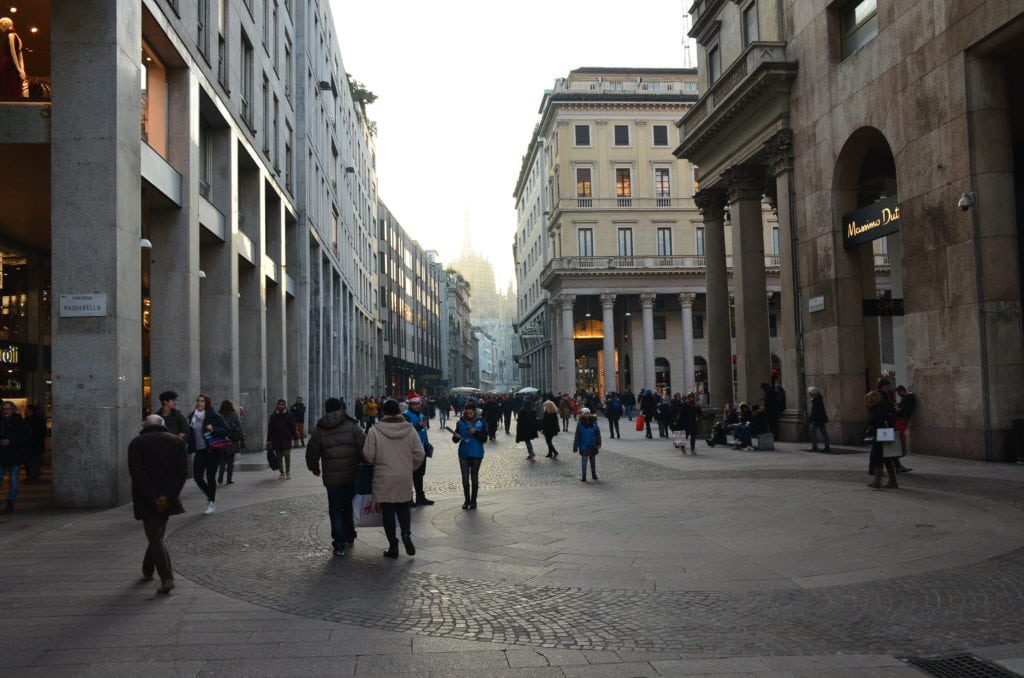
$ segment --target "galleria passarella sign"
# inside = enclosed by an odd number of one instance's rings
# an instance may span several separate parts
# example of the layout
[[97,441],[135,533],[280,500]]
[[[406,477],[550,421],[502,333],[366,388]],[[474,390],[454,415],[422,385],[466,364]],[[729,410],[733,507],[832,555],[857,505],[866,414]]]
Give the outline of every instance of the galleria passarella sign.
[[900,209],[897,196],[880,199],[875,203],[844,216],[843,221],[843,236],[845,248],[851,248],[896,232],[900,231]]

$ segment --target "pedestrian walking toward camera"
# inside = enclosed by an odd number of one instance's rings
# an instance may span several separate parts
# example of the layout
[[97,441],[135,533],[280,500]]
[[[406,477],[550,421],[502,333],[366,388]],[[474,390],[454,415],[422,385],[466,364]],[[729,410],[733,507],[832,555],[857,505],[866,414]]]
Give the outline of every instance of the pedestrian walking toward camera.
[[221,452],[221,457],[218,469],[218,484],[224,484],[226,475],[226,484],[233,484],[233,473],[236,454],[240,452],[241,447],[244,446],[244,433],[240,417],[233,403],[229,400],[223,400],[217,412],[224,418],[229,430],[228,438],[233,442],[232,446]]
[[153,581],[154,570],[162,580],[157,593],[165,594],[174,588],[174,577],[170,556],[163,541],[169,517],[185,512],[179,497],[187,478],[187,464],[186,443],[178,436],[169,432],[162,417],[154,414],[146,417],[141,432],[130,442],[128,450],[128,464],[132,485],[132,500],[135,519],[142,521],[147,540],[147,546],[142,565],[142,581]]
[[882,488],[883,465],[889,479],[888,483],[883,487],[897,489],[896,469],[893,458],[885,457],[883,442],[878,440],[877,429],[882,428],[893,428],[895,421],[895,417],[890,404],[881,391],[876,390],[868,393],[865,397],[865,405],[868,410],[868,421],[875,434],[870,453],[869,463],[874,472],[875,479],[868,486],[877,489]]
[[13,513],[19,494],[20,466],[30,452],[31,434],[27,425],[18,412],[14,402],[4,401],[2,407],[2,416],[0,416],[0,485],[5,474],[9,477],[9,486],[6,505],[4,512],[8,514]]
[[211,399],[207,395],[201,394],[196,398],[196,408],[189,418],[191,434],[188,442],[194,456],[193,467],[193,474],[196,484],[204,492],[209,502],[204,512],[206,516],[216,511],[215,503],[216,495],[216,476],[220,460],[221,452],[211,446],[213,439],[226,439],[230,432],[224,419],[213,407]]
[[558,419],[558,412],[555,403],[551,400],[546,400],[543,405],[543,416],[541,422],[541,430],[543,433],[548,450],[546,457],[551,458],[557,458],[558,454],[557,450],[553,447],[553,438],[560,432],[560,425]]
[[523,405],[517,416],[517,423],[516,442],[524,442],[528,453],[527,460],[534,460],[535,458],[532,441],[538,437],[538,421],[535,408],[531,400],[527,399]]
[[301,396],[296,396],[295,402],[290,406],[289,411],[295,424],[295,436],[292,442],[292,446],[301,445],[306,446],[305,420],[306,412],[306,407]]
[[576,428],[573,445],[573,452],[578,452],[581,456],[582,482],[586,482],[586,476],[588,461],[590,466],[592,480],[597,480],[596,469],[596,457],[601,445],[601,435],[596,418],[588,408],[582,408]]
[[344,401],[336,398],[328,398],[324,406],[325,414],[317,423],[306,448],[305,457],[307,468],[316,476],[321,477],[327,493],[332,542],[335,557],[345,556],[345,544],[352,545],[356,537],[352,507],[355,490],[356,469],[361,461],[366,437],[358,421],[348,416]]
[[[689,441],[690,453],[696,455],[695,449],[697,436],[699,435],[703,417],[702,409],[697,400],[696,394],[690,391],[687,395],[682,407],[681,419],[682,427]],[[685,446],[682,451],[685,453]]]
[[652,439],[652,432],[651,423],[657,412],[657,398],[650,389],[644,389],[639,400],[639,408],[645,419],[645,439]]
[[477,418],[477,408],[475,402],[469,401],[465,405],[452,437],[452,442],[459,444],[458,452],[464,497],[463,510],[475,510],[477,506],[477,500],[479,485],[479,471],[484,455],[484,446],[488,439],[486,426],[484,422]]
[[382,418],[367,434],[363,453],[366,461],[374,466],[373,481],[373,498],[381,504],[384,529],[389,545],[388,550],[383,553],[384,557],[397,558],[399,554],[395,526],[396,517],[400,527],[402,540],[407,554],[413,556],[416,551],[411,538],[411,520],[409,504],[413,491],[412,473],[425,460],[425,453],[418,433],[401,414],[400,404],[395,400],[390,398],[382,406]]
[[810,403],[808,418],[808,434],[811,444],[810,452],[818,452],[818,432],[822,435],[824,445],[822,452],[830,452],[830,441],[827,429],[828,418],[821,391],[816,387],[812,386],[807,389]]
[[276,404],[276,409],[270,416],[268,420],[267,445],[278,457],[279,479],[290,479],[290,451],[293,440],[298,438],[297,427],[284,399],[279,399]]

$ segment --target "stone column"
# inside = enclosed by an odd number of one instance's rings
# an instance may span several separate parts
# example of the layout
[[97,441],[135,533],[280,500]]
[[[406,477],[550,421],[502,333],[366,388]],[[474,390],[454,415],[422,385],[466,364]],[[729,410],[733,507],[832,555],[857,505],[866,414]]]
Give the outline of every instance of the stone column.
[[737,371],[737,399],[756,403],[763,395],[759,385],[770,380],[771,369],[764,259],[764,230],[762,217],[761,198],[765,183],[765,170],[758,166],[737,166],[725,171],[732,224],[733,279],[736,302],[735,306]]
[[640,294],[640,299],[642,310],[642,331],[643,341],[642,370],[641,374],[644,382],[644,388],[654,389],[656,384],[654,360],[653,309],[657,294]]
[[725,191],[720,188],[706,188],[694,194],[694,200],[702,214],[705,234],[706,326],[708,361],[708,399],[712,406],[721,407],[725,401],[734,402],[731,355],[732,351],[730,323],[730,307],[723,221],[726,198]]
[[[60,507],[88,508],[116,506],[131,499],[125,448],[138,431],[143,407],[141,384],[141,267],[140,244],[141,186],[139,64],[141,49],[141,4],[135,0],[51,0],[51,43],[54,54],[70,56],[53,60],[52,81],[55,93],[51,108],[51,214],[53,315],[52,319],[53,503]],[[61,295],[93,295],[92,316],[84,317],[59,312]]]
[[559,305],[556,298],[552,298],[547,302],[548,313],[544,326],[549,332],[550,340],[548,344],[549,348],[548,378],[550,386],[553,392],[559,391],[561,382],[560,372],[561,360],[561,334],[559,314]]
[[573,394],[576,388],[574,340],[574,312],[575,295],[562,295],[559,299],[562,314],[561,331],[562,342],[559,375],[559,387],[562,393]]
[[775,180],[775,193],[773,198],[778,219],[781,293],[780,298],[780,316],[778,320],[782,384],[787,396],[787,408],[780,423],[780,434],[783,440],[797,440],[802,431],[802,413],[806,411],[805,390],[799,333],[799,271],[793,245],[794,226],[791,204],[793,167],[792,158],[792,131],[784,128],[767,142],[767,154],[769,169]]
[[683,362],[683,382],[680,391],[684,395],[690,391],[694,385],[694,355],[693,332],[692,307],[697,295],[693,293],[680,293],[678,296],[681,306]]
[[611,294],[600,295],[600,300],[602,307],[603,337],[604,371],[605,392],[618,392],[616,374],[614,324],[613,310],[617,295]]

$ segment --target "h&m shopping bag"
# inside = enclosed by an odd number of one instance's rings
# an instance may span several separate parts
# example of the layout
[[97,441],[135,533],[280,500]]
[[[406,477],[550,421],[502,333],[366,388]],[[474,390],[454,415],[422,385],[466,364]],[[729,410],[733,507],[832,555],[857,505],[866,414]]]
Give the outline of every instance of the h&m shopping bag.
[[353,499],[353,521],[355,527],[381,527],[383,523],[381,507],[379,503],[373,500],[372,494],[356,494]]

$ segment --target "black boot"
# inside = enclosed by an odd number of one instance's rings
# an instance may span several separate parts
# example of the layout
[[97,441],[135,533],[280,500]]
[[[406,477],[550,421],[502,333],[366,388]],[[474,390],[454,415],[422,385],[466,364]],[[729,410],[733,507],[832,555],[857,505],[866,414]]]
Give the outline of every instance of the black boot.
[[14,512],[14,502],[9,500],[8,500],[5,507],[4,512],[6,514],[10,514]]
[[389,549],[383,552],[383,556],[388,558],[397,559],[399,554],[398,547],[398,540],[390,542]]
[[415,555],[416,551],[415,547],[411,539],[411,534],[403,534],[402,539],[407,555],[411,556]]
[[464,502],[461,508],[464,510],[466,510],[470,508],[470,497],[468,491],[464,493]]

